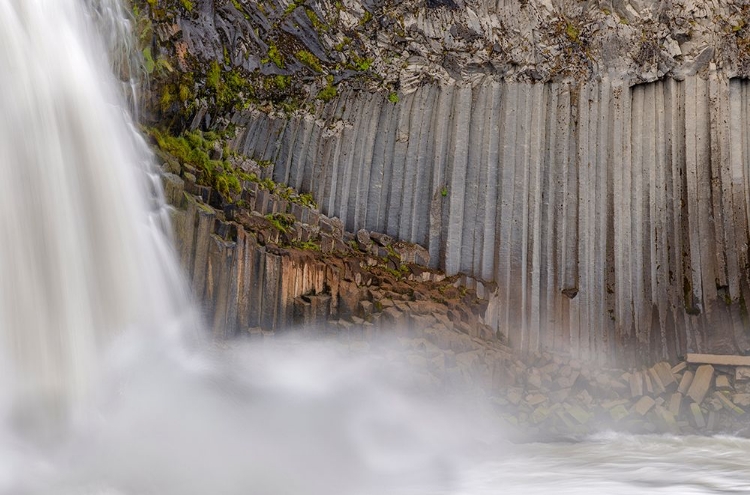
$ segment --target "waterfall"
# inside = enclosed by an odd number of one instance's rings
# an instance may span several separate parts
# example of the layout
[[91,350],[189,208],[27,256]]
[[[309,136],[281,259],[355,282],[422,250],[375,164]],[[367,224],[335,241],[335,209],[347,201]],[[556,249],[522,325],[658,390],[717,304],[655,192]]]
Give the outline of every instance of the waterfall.
[[112,51],[127,48],[128,23],[117,0],[7,0],[0,3],[0,237],[0,399],[0,412],[75,402],[93,386],[97,376],[103,347],[120,333],[131,330],[158,332],[171,325],[178,315],[186,313],[186,299],[165,232],[168,222],[147,146],[135,130],[113,71]]

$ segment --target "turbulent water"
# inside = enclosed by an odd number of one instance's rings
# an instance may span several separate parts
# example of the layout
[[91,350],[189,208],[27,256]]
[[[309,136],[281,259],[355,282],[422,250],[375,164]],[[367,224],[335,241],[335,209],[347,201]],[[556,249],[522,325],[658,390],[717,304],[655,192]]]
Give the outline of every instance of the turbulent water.
[[185,337],[195,320],[167,241],[166,215],[144,142],[135,131],[122,96],[122,77],[131,67],[127,38],[128,22],[116,0],[0,0],[0,495],[119,495],[292,494],[296,495],[546,493],[750,493],[749,441],[731,438],[601,436],[574,443],[517,445],[507,440],[493,408],[481,398],[453,393],[436,394],[422,389],[416,371],[403,364],[396,349],[358,355],[341,343],[281,342],[219,350],[208,344],[187,347]]

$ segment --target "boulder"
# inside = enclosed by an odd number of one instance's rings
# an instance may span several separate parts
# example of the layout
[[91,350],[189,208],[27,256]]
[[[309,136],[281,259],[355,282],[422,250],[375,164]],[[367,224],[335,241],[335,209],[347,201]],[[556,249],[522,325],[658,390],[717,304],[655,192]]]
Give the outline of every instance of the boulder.
[[637,401],[633,407],[633,411],[637,413],[642,416],[644,416],[654,407],[655,403],[654,399],[648,396],[643,396]]
[[695,403],[690,403],[690,409],[694,425],[700,429],[705,428],[706,424],[704,416],[699,404]]
[[744,367],[737,367],[735,370],[735,381],[746,381],[750,380],[750,367],[746,367],[742,366]]
[[716,377],[715,384],[715,388],[718,390],[731,390],[732,388],[727,375],[720,374]]
[[700,404],[703,400],[712,384],[714,372],[714,368],[709,363],[698,367],[694,377],[686,395],[692,399],[696,403]]
[[639,397],[643,395],[643,381],[640,372],[634,372],[630,377],[629,381],[631,393],[631,397],[635,398]]
[[693,380],[694,374],[693,372],[688,370],[684,372],[682,379],[680,381],[677,391],[685,395],[691,385]]

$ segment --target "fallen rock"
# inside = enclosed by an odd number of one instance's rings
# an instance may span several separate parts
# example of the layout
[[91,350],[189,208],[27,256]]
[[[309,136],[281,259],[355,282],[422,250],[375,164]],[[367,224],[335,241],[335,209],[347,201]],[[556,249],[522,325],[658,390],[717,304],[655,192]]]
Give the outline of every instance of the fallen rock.
[[731,412],[736,416],[741,416],[745,414],[744,410],[733,403],[724,393],[719,391],[715,391],[713,396],[722,403],[723,407]]
[[660,395],[666,392],[666,389],[660,377],[656,367],[651,367],[648,371],[649,376],[652,387],[653,393],[656,395]]
[[688,390],[692,383],[695,374],[691,371],[685,371],[682,378],[680,382],[677,390],[684,395],[686,394]]
[[750,367],[737,367],[735,370],[735,380],[738,381],[745,381],[750,380]]
[[571,404],[567,402],[563,404],[565,411],[579,423],[582,425],[586,424],[590,419],[590,414],[587,412],[580,406],[576,404]]
[[715,388],[719,390],[728,390],[732,389],[732,388],[729,381],[729,377],[726,375],[717,375],[715,382]]
[[629,381],[631,393],[631,397],[635,398],[639,397],[643,395],[643,381],[640,372],[634,372],[630,377]]
[[734,394],[732,398],[733,403],[741,407],[750,407],[750,394],[744,393]]
[[653,368],[656,372],[663,386],[667,392],[672,392],[676,390],[678,385],[671,368],[667,362],[661,362],[656,365]]
[[687,363],[683,361],[671,368],[671,372],[674,376],[675,375],[681,372],[686,369],[687,365]]
[[629,415],[629,411],[627,409],[624,405],[618,405],[609,410],[610,417],[617,422],[625,418]]
[[633,411],[643,416],[644,416],[654,407],[655,403],[654,399],[648,396],[642,396],[636,403],[633,407]]
[[683,395],[678,392],[674,392],[670,397],[668,407],[669,412],[675,417],[679,417]]
[[728,355],[698,354],[688,353],[686,359],[688,363],[730,366],[750,366],[750,356]]
[[703,400],[710,387],[713,380],[714,370],[713,366],[706,364],[698,367],[689,389],[688,390],[686,395],[691,398],[695,402],[700,404]]
[[706,423],[701,409],[698,403],[690,403],[690,409],[695,426],[700,429],[705,427]]

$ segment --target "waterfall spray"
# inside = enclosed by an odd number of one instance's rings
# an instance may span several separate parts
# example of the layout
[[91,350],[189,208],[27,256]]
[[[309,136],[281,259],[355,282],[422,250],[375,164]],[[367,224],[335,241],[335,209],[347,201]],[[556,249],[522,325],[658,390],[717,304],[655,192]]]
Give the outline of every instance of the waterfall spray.
[[[85,2],[78,0],[11,0],[0,3],[0,234],[0,349],[5,410],[70,402],[85,394],[95,380],[102,348],[117,334],[132,329],[159,331],[185,309],[185,295],[163,231],[164,205],[150,198],[147,190],[155,188],[148,149],[134,129],[111,69],[112,63],[107,48],[121,54],[128,24],[117,1]],[[105,30],[109,36],[105,41],[100,35]]]

